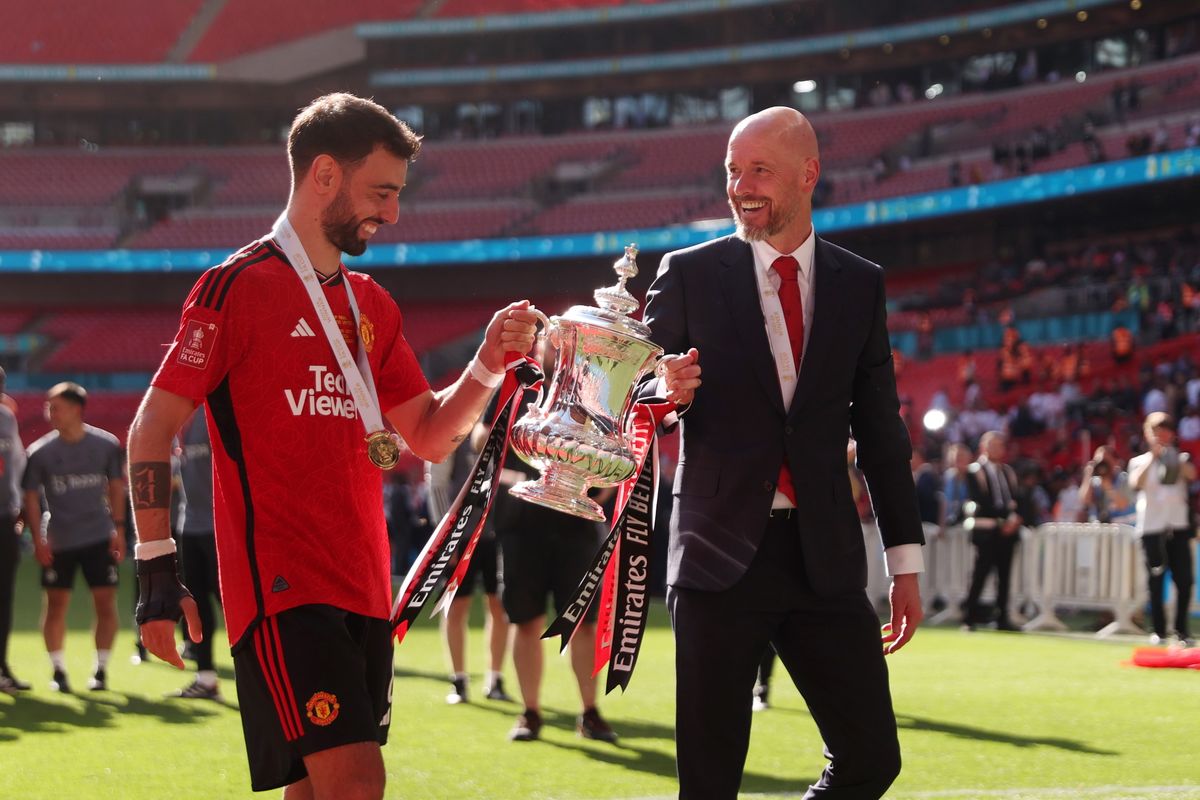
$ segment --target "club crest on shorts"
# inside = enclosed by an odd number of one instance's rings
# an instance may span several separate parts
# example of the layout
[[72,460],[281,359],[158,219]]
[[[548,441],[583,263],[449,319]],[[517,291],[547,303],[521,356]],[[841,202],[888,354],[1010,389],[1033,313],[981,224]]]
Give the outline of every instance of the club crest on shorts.
[[340,706],[335,695],[327,692],[319,691],[312,695],[306,704],[306,713],[308,718],[313,724],[324,727],[334,722],[338,716]]

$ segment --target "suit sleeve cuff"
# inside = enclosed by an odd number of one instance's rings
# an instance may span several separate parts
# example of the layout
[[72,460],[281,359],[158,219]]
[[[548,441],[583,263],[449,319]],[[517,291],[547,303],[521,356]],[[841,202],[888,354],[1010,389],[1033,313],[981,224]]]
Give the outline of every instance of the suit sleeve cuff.
[[[669,433],[673,431],[679,422],[680,418],[690,407],[690,403],[681,405],[679,404],[674,404],[674,409],[666,414],[660,422],[660,426],[663,433]],[[657,397],[664,398],[666,397],[665,381],[661,378],[656,377],[650,384],[653,388],[652,395]]]
[[913,543],[899,545],[885,549],[886,570],[889,578],[900,574],[925,572],[922,545]]

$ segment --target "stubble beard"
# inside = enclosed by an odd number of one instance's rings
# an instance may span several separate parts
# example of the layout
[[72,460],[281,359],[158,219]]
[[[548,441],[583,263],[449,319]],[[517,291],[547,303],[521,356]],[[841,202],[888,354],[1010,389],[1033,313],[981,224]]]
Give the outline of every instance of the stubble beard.
[[321,223],[323,232],[330,243],[346,254],[352,256],[359,256],[365,252],[368,242],[357,234],[362,221],[356,219],[347,194],[344,190],[338,193],[334,200],[322,213]]
[[737,203],[731,198],[728,202],[736,228],[735,235],[740,239],[747,242],[765,241],[785,230],[796,218],[800,212],[800,206],[798,202],[783,206],[771,205],[771,212],[765,225],[756,227],[749,226],[742,219],[738,212]]

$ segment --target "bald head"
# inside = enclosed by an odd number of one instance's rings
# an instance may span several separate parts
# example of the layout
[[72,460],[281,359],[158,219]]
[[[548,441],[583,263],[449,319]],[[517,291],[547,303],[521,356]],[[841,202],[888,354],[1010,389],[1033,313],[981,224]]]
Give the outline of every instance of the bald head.
[[979,451],[981,455],[985,455],[990,461],[999,462],[1004,462],[1007,454],[1007,436],[1002,432],[993,430],[986,432],[980,437],[979,444]]
[[820,173],[816,134],[808,120],[796,110],[784,107],[773,107],[747,117],[736,126],[729,139],[726,161],[728,197],[739,237],[747,241],[765,241],[781,253],[793,253],[811,234],[812,194]]
[[777,106],[760,111],[745,118],[735,127],[730,137],[731,146],[737,137],[747,134],[773,138],[785,146],[799,158],[820,158],[816,133],[808,119],[801,112],[789,107]]

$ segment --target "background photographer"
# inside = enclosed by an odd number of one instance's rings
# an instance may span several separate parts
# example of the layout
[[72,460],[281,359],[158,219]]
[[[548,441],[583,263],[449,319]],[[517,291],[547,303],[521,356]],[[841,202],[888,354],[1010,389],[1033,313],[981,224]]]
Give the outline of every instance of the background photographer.
[[1189,522],[1187,484],[1196,478],[1196,468],[1187,455],[1175,448],[1174,420],[1167,413],[1155,412],[1145,417],[1144,434],[1149,450],[1131,459],[1129,465],[1130,483],[1136,491],[1137,532],[1141,536],[1149,578],[1148,584],[1154,629],[1150,642],[1157,645],[1167,639],[1163,598],[1164,572],[1169,567],[1176,590],[1175,631],[1182,645],[1193,646],[1188,630],[1188,615],[1193,576],[1190,542],[1193,532]]
[[1113,448],[1105,444],[1096,449],[1093,460],[1085,465],[1079,493],[1081,521],[1108,523],[1119,521],[1131,512],[1132,499],[1129,487],[1128,475],[1122,470]]

